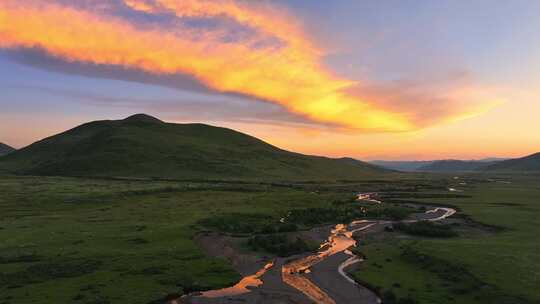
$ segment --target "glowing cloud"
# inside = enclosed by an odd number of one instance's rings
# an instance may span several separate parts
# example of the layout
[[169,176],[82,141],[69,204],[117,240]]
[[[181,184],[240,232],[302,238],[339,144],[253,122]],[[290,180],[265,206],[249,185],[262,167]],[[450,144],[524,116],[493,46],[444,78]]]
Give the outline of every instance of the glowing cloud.
[[[292,112],[317,122],[353,129],[376,131],[407,131],[416,129],[421,126],[412,114],[404,111],[383,105],[349,92],[356,82],[337,77],[322,67],[320,58],[325,53],[313,45],[293,18],[271,7],[253,3],[232,1],[158,0],[124,0],[123,5],[132,14],[145,14],[164,17],[168,22],[150,22],[142,24],[127,17],[119,17],[101,1],[90,1],[102,9],[88,10],[52,1],[22,0],[2,0],[0,4],[0,48],[15,49],[19,48],[40,49],[50,55],[69,62],[81,62],[99,65],[111,65],[141,70],[153,74],[188,74],[215,91],[237,93],[278,104]],[[220,22],[222,26],[210,27],[189,25],[186,19]],[[240,35],[236,35],[238,27],[246,32]]]
[[414,121],[417,128],[422,128],[443,123],[449,123],[477,116],[503,104],[505,100],[500,96],[509,96],[508,92],[501,88],[478,85],[468,73],[460,73],[456,75],[452,74],[423,80],[398,81],[390,83],[374,85],[365,84],[352,86],[345,90],[348,94],[362,100],[367,100],[391,112],[399,112],[406,116],[410,121]]

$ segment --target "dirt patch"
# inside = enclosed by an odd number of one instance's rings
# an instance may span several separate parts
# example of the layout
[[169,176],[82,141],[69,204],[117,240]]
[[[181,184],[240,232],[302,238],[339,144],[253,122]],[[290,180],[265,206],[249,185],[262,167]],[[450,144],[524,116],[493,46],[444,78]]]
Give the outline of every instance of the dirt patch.
[[241,249],[243,243],[246,242],[247,238],[234,237],[214,232],[207,232],[203,233],[199,233],[195,238],[195,241],[203,250],[208,256],[224,258],[231,264],[233,268],[243,276],[249,275],[254,273],[261,268],[267,263],[273,259],[273,256],[266,255],[262,255],[252,252],[248,252]]

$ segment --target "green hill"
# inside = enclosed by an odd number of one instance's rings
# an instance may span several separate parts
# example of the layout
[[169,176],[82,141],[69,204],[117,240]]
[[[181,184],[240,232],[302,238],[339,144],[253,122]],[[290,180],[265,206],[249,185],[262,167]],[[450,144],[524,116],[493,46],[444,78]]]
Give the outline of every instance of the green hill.
[[283,150],[248,135],[229,129],[200,124],[180,124],[166,123],[148,115],[138,114],[122,120],[111,120],[90,122],[60,134],[42,140],[0,159],[0,169],[6,173],[29,175],[74,176],[126,177],[145,178],[197,179],[228,179],[295,180],[360,179],[386,172],[385,170],[363,162],[304,155]]
[[484,168],[485,171],[491,171],[512,172],[527,171],[529,172],[536,171],[540,172],[540,152],[522,158],[512,159],[507,160],[496,163],[491,165]]
[[2,156],[12,152],[16,150],[15,149],[3,143],[0,143],[0,156]]

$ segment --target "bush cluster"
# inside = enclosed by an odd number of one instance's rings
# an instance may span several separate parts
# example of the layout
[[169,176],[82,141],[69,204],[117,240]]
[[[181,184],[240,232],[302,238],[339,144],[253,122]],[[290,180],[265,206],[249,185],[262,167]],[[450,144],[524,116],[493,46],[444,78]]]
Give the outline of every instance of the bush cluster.
[[281,257],[284,257],[309,251],[314,250],[314,246],[311,246],[306,242],[300,238],[296,237],[293,241],[287,235],[283,234],[270,234],[268,235],[258,235],[251,237],[248,241],[248,246],[255,250],[262,250],[271,253],[276,254]]
[[416,300],[409,295],[409,296],[402,298],[397,297],[391,290],[386,290],[382,295],[382,302],[385,304],[414,304],[418,303]]
[[436,224],[432,222],[428,221],[421,221],[409,224],[399,223],[394,225],[394,229],[402,231],[409,234],[414,235],[430,237],[443,237],[445,238],[457,236],[457,234],[450,225],[444,225]]
[[230,233],[255,233],[262,230],[276,220],[271,217],[271,216],[259,214],[229,213],[204,219],[199,222],[202,226],[218,231]]

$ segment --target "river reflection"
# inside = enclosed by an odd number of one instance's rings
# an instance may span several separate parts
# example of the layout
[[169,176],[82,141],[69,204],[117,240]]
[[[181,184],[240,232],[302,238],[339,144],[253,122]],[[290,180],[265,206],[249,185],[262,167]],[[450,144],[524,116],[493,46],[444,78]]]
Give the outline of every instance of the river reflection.
[[226,288],[216,290],[212,290],[206,291],[201,293],[200,297],[213,298],[239,295],[250,292],[250,288],[254,288],[259,286],[263,284],[263,281],[259,278],[267,271],[273,266],[273,261],[267,264],[253,275],[247,276],[243,278],[238,283],[233,286]]
[[362,220],[364,221],[355,221],[348,225],[338,224],[333,228],[327,241],[321,244],[320,251],[316,254],[298,259],[283,265],[282,270],[282,278],[284,282],[301,292],[309,298],[317,303],[328,304],[335,304],[335,301],[302,274],[309,273],[311,267],[332,255],[342,252],[348,253],[351,257],[342,263],[338,269],[339,273],[349,282],[355,282],[347,276],[343,270],[347,267],[353,264],[362,261],[355,256],[348,249],[356,245],[356,241],[352,237],[354,232],[364,230],[378,223],[375,221]]
[[[342,277],[352,284],[358,285],[355,281],[346,274],[345,269],[349,266],[362,261],[362,259],[353,254],[349,248],[356,246],[356,241],[353,237],[354,233],[367,229],[376,225],[386,225],[394,223],[393,221],[356,220],[348,224],[337,224],[331,229],[330,234],[326,241],[321,244],[317,253],[299,258],[284,264],[281,269],[281,275],[282,281],[302,293],[310,299],[317,303],[324,304],[337,304],[334,300],[320,288],[304,275],[311,272],[310,268],[331,256],[342,252],[350,256],[350,257],[340,264],[337,270]],[[241,295],[250,292],[252,288],[256,288],[264,283],[260,278],[273,266],[272,262],[267,264],[263,268],[253,275],[244,277],[241,281],[231,287],[203,292],[197,297],[214,298]],[[438,221],[453,215],[456,211],[451,208],[447,208],[439,207],[425,212],[423,220],[434,221]],[[358,200],[367,201],[371,201],[375,203],[382,203],[372,198],[374,194],[370,193],[358,194]],[[415,222],[419,220],[405,220],[401,222],[410,223]]]

